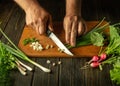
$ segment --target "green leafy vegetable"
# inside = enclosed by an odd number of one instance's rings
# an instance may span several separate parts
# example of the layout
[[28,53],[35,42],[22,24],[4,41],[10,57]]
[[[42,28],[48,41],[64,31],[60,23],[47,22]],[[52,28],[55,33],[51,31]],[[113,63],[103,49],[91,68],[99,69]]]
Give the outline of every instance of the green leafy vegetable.
[[[93,37],[90,37],[97,33],[99,33],[100,35],[101,31],[102,33],[104,29],[105,30],[109,25],[109,23],[104,24],[106,25],[100,26],[104,20],[104,19],[98,23],[96,27],[95,27],[89,32],[81,37],[77,39],[77,43],[76,47],[77,47],[81,46],[82,41],[84,41],[84,45],[86,45],[93,44],[93,40],[92,42],[91,39]],[[94,39],[100,40],[98,39],[100,38],[96,39],[98,38],[96,36],[96,38]],[[98,35],[99,34],[97,34],[97,35]],[[103,39],[102,38],[102,40],[103,40]],[[86,43],[85,44],[85,42],[86,42]]]
[[22,59],[33,64],[34,65],[38,67],[45,72],[50,72],[50,69],[46,68],[39,64],[35,62],[30,59],[17,47],[6,35],[2,30],[1,28],[0,31],[3,35],[11,44],[14,48],[11,47],[3,43],[3,45],[6,49],[8,51],[17,57]]
[[119,35],[120,31],[120,27],[118,26],[120,26],[119,22],[118,24],[112,25],[109,26],[110,32],[110,37],[108,46],[100,53],[106,53],[108,57],[109,56],[110,57],[106,60],[100,63],[103,65],[105,64],[109,64],[113,65],[113,67],[110,71],[111,81],[112,79],[115,83],[120,84],[120,73],[119,75],[120,69],[120,33]]
[[120,36],[116,27],[112,26],[110,26],[110,40],[109,44],[106,49],[105,51],[108,55],[111,54],[120,54],[120,50],[119,52],[120,46]]
[[27,38],[23,40],[23,45],[26,45],[30,43],[40,41],[35,38]]
[[[45,72],[50,72],[50,69],[46,68],[39,64],[35,62],[30,59],[16,46],[6,35],[2,30],[0,27],[0,31],[3,35],[8,41],[12,46],[12,47],[6,44],[4,44],[1,40],[0,43],[0,86],[2,85],[3,86],[10,86],[10,83],[8,82],[12,82],[10,80],[10,71],[13,69],[18,68],[18,70],[22,73],[20,74],[26,75],[26,69],[29,69],[27,70],[32,71],[32,68],[26,65],[19,60],[20,59],[24,60],[31,63],[32,64],[38,67]],[[32,41],[38,41],[34,39],[34,38],[32,39],[30,40]]]
[[[112,81],[119,85],[120,85],[120,72],[119,74],[120,70],[120,23],[116,23],[118,24],[110,25],[109,26],[109,37],[106,39],[109,39],[109,42],[107,46],[105,47],[107,48],[101,48],[99,54],[97,56],[93,56],[93,58],[83,67],[81,68],[85,69],[87,67],[96,67],[100,66],[99,67],[102,71],[102,66],[106,64],[108,64],[112,65],[112,68],[110,70],[110,76]],[[90,37],[91,37],[91,43],[92,41],[93,45],[101,46],[105,45],[101,43],[104,43],[104,40],[102,34],[98,32],[94,32],[95,30],[92,32],[90,33],[92,33]],[[101,40],[98,40],[99,39]]]
[[90,37],[91,41],[92,44],[98,46],[103,46],[104,44],[104,39],[102,34],[97,32],[93,32]]
[[[105,50],[106,54],[111,55],[112,55],[109,59],[104,62],[103,63],[103,64],[107,63],[108,64],[112,64],[113,65],[113,69],[110,70],[111,81],[112,79],[115,83],[120,84],[120,73],[119,75],[120,69],[120,33],[119,35],[120,29],[118,25],[120,24],[116,24],[116,25],[111,25],[110,28],[110,40],[109,44]],[[117,27],[115,26],[117,25]]]
[[[104,39],[101,33],[109,26],[109,23],[107,23],[101,26],[101,25],[103,22],[105,18],[103,18],[93,29],[84,35],[78,38],[77,37],[76,46],[74,47],[86,46],[84,45],[89,45],[93,44],[97,46],[102,46],[104,41]],[[73,47],[68,45],[67,46],[69,49]],[[96,42],[94,41],[97,40]],[[100,37],[99,38],[99,36],[100,36]]]
[[[32,68],[26,65],[19,60],[20,59],[24,60],[31,63],[36,66],[38,67],[45,72],[50,72],[50,69],[48,69],[37,63],[28,58],[15,44],[11,41],[1,29],[0,27],[0,31],[3,35],[8,41],[12,46],[12,47],[8,45],[3,43],[3,42],[0,41],[0,85],[5,86],[11,86],[10,83],[11,82],[10,75],[11,70],[18,68],[18,70],[22,73],[20,74],[26,75],[26,69],[30,71],[32,71]],[[34,40],[36,39],[31,39]]]
[[0,85],[3,86],[11,86],[10,81],[11,83],[10,72],[11,70],[16,68],[15,59],[14,55],[13,55],[9,52],[3,47],[1,41],[0,44]]
[[[110,69],[110,74],[111,78],[115,83],[120,84],[120,59],[116,61],[113,65],[113,69],[111,71]],[[120,58],[120,57],[119,56],[119,58]]]

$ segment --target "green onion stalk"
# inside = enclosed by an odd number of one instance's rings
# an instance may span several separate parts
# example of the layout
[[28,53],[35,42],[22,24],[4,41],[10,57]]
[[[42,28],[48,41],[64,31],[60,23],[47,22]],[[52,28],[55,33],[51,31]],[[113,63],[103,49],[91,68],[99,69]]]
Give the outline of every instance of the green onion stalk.
[[[2,31],[2,29],[0,28],[0,31],[2,34],[8,41],[13,47],[8,46],[7,44],[2,43],[3,46],[7,49],[7,51],[8,51],[17,57],[20,58],[23,60],[27,61],[27,62],[30,62],[32,64],[38,67],[38,68],[40,68],[41,70],[45,72],[51,72],[51,70],[45,67],[43,67],[43,66],[28,58],[18,47],[8,38],[7,35]],[[13,47],[14,47],[14,48]]]
[[[95,33],[101,34],[109,25],[109,23],[107,23],[101,26],[102,23],[104,22],[105,18],[104,18],[99,22],[98,23],[95,27],[93,27],[91,31],[88,32],[84,35],[77,38],[76,42],[76,46],[74,47],[77,47],[89,45],[93,44],[91,37],[91,35],[93,35]],[[75,48],[69,45],[66,45],[66,46],[68,49],[73,48]]]

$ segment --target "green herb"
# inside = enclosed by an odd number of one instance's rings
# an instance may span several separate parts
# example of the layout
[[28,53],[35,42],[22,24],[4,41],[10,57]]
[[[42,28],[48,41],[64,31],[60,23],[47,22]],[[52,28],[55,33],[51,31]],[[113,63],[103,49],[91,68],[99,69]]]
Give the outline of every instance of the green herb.
[[11,82],[10,73],[11,70],[16,68],[15,59],[15,57],[3,47],[1,41],[0,43],[0,86],[12,86],[10,82]]
[[102,34],[103,33],[93,32],[90,37],[91,41],[92,44],[98,46],[103,46],[104,44],[104,38]]
[[109,44],[106,49],[105,52],[107,52],[105,53],[109,55],[110,54],[120,54],[120,50],[119,52],[120,46],[120,36],[116,27],[112,26],[110,26],[110,40]]
[[[78,38],[77,37],[76,46],[74,47],[78,47],[87,45],[91,45],[92,44],[98,46],[102,46],[104,41],[105,41],[103,37],[104,37],[102,33],[109,25],[109,23],[107,23],[101,26],[101,25],[103,22],[105,18],[103,18],[93,29],[84,35]],[[69,49],[73,47],[72,46],[66,45]],[[95,42],[95,40],[96,40],[96,41]]]
[[[76,44],[77,47],[85,45],[93,44],[95,42],[91,41],[95,39],[98,40],[103,40],[103,38],[101,37],[102,39],[96,38],[99,36],[95,36],[93,37],[95,38],[91,37],[91,36],[95,35],[97,32],[97,35],[99,34],[100,37],[101,35],[100,35],[103,31],[104,30],[105,30],[107,26],[108,28],[109,23],[105,23],[107,24],[101,26],[102,22],[103,24],[104,18],[103,20],[99,22],[96,26],[97,27],[95,27],[89,32],[81,37],[77,39],[77,46]],[[85,41],[84,42],[84,43],[81,42]]]
[[12,70],[17,68],[22,71],[20,71],[24,76],[26,73],[26,71],[24,70],[29,69],[27,70],[31,69],[29,70],[33,69],[28,66],[24,64],[15,57],[15,55],[14,55],[6,49],[5,44],[0,41],[0,86],[12,86],[10,73],[11,73]]
[[110,74],[111,78],[116,84],[120,84],[120,56],[118,61],[118,58],[115,63],[113,64],[113,68],[114,69],[110,70]]
[[103,66],[105,64],[109,64],[113,65],[113,67],[110,71],[111,81],[112,79],[115,83],[120,84],[120,73],[119,75],[120,69],[120,33],[119,35],[120,31],[120,26],[119,28],[120,24],[119,22],[118,24],[112,25],[109,26],[110,31],[109,29],[110,32],[109,43],[107,47],[99,53],[101,54],[104,53],[108,55],[106,56],[110,57],[104,61],[100,62]]
[[[98,46],[98,45],[102,46],[98,55],[97,56],[93,56],[93,57],[85,66],[81,67],[84,68],[84,69],[88,67],[98,67],[99,65],[100,70],[102,70],[102,66],[106,64],[112,65],[112,68],[110,70],[110,74],[111,80],[117,84],[119,84],[120,86],[120,73],[119,75],[120,69],[120,23],[116,23],[118,24],[110,25],[109,26],[109,37],[106,38],[109,39],[109,44],[105,47],[107,48],[102,48],[104,44],[102,44],[104,40],[101,34],[101,33],[96,32],[92,32],[91,37],[92,37],[91,39],[93,43],[93,44]],[[97,40],[96,37],[99,39],[101,40]]]
[[[5,47],[8,52],[12,53],[15,56],[22,59],[23,60],[27,61],[27,62],[30,62],[32,64],[40,68],[40,69],[43,70],[44,72],[50,72],[50,69],[46,68],[39,64],[31,60],[31,59],[28,58],[6,35],[0,28],[0,31],[3,35],[9,42],[13,47],[11,47],[3,43],[2,44]],[[14,48],[13,48],[14,47]]]
[[112,69],[110,71],[110,76],[112,81],[117,84],[120,85],[120,73],[119,75],[120,69],[120,55],[115,56],[114,54],[113,56],[112,56],[106,60],[102,62],[102,65],[109,64],[113,65],[112,66]]
[[30,43],[40,41],[35,38],[27,38],[23,40],[23,45],[26,45]]
[[[18,70],[19,70],[21,74],[26,75],[26,69],[30,71],[32,71],[32,68],[26,65],[19,60],[20,59],[24,60],[31,63],[36,66],[38,67],[45,72],[50,72],[50,69],[48,69],[37,63],[28,58],[15,44],[10,40],[2,30],[0,27],[0,31],[3,35],[8,41],[12,46],[7,45],[9,44],[4,44],[1,40],[0,43],[0,86],[12,86],[11,81],[10,74],[11,70],[18,68]],[[33,38],[34,39],[30,39],[33,41],[37,41],[37,40]]]
[[119,28],[120,23],[114,25],[110,25],[109,29],[110,27],[110,41],[108,45],[104,51],[102,52],[104,52],[109,56],[111,57],[106,60],[101,63],[103,64],[112,64],[113,66],[113,67],[110,71],[111,81],[112,79],[115,83],[120,84],[120,73],[119,75],[120,69],[120,33],[119,35],[120,31],[120,26]]

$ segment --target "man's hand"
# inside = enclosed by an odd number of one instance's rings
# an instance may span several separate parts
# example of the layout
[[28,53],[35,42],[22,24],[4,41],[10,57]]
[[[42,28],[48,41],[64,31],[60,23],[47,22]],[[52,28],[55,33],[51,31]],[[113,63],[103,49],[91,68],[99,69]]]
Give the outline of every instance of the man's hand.
[[42,8],[38,7],[34,8],[32,8],[27,10],[26,13],[26,24],[30,26],[34,29],[35,29],[38,34],[44,34],[46,32],[46,28],[50,28],[48,29],[52,30],[52,20],[51,15]]
[[81,17],[77,16],[73,16],[69,15],[71,16],[65,16],[64,21],[65,37],[66,41],[66,42],[72,46],[75,46],[76,44],[76,37],[82,35],[84,32],[86,28],[85,22],[84,21]]
[[76,44],[76,37],[84,33],[85,29],[86,29],[86,25],[84,21],[81,16],[81,5],[82,1],[81,3],[82,0],[66,0],[66,14],[64,18],[64,24],[63,24],[65,31],[65,36],[66,42],[72,46],[75,46]]
[[25,11],[26,15],[26,23],[27,25],[33,27],[31,28],[35,29],[38,34],[44,34],[46,32],[46,28],[50,28],[48,29],[53,30],[52,27],[52,19],[50,14],[41,7],[37,0],[13,0],[18,4],[19,4],[20,7]]

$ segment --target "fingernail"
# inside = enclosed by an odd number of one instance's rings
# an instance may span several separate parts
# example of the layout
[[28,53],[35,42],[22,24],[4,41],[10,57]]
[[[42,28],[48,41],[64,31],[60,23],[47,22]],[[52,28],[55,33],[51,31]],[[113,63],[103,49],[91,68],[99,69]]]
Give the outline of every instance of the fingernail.
[[75,45],[76,44],[72,43],[71,46],[75,47]]
[[70,43],[67,39],[66,42],[68,45]]
[[39,34],[42,34],[40,29]]
[[76,43],[75,42],[71,42],[71,46],[75,47]]

